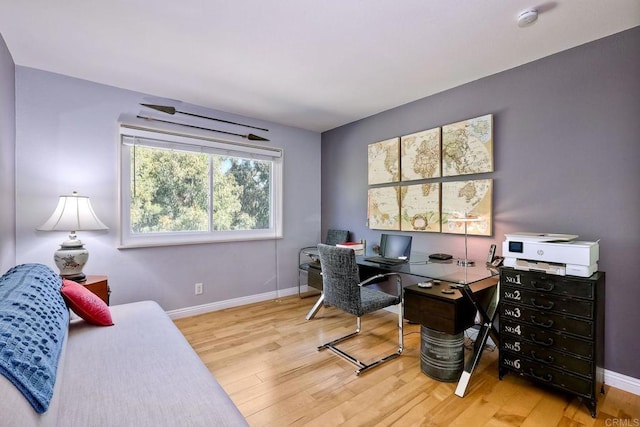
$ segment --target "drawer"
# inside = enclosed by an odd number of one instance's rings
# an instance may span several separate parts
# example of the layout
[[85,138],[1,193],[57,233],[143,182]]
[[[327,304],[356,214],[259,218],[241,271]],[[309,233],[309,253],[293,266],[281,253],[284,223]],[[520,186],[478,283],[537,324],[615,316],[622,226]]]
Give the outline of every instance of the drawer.
[[579,297],[593,300],[595,296],[594,285],[594,281],[573,277],[542,274],[538,272],[531,272],[509,269],[501,269],[501,284],[509,286],[533,290],[538,292],[556,295]]
[[587,338],[593,338],[594,334],[593,322],[588,320],[580,319],[543,311],[525,306],[506,303],[502,302],[500,305],[500,315],[501,319],[510,319],[528,323],[542,329],[554,330]]
[[579,375],[590,377],[593,375],[593,361],[588,359],[575,356],[536,344],[532,342],[519,337],[504,335],[501,339],[500,345],[501,349],[517,355],[522,356],[539,363],[542,365],[550,365],[560,369],[566,370]]
[[594,306],[593,301],[568,297],[535,291],[530,289],[513,287],[504,284],[501,289],[501,301],[518,303],[542,310],[592,319],[594,318]]
[[538,327],[522,323],[501,318],[499,323],[501,332],[520,338],[525,339],[537,345],[541,348],[553,349],[592,360],[594,356],[594,345],[592,341],[585,340],[550,330],[545,330]]
[[431,289],[421,289],[414,285],[404,288],[404,318],[413,322],[418,323],[431,329],[449,334],[457,334],[474,325],[476,311],[472,303],[461,297],[460,294],[451,296],[440,293],[440,287],[435,287]]
[[519,355],[503,351],[500,355],[500,366],[541,383],[575,393],[586,398],[593,398],[595,389],[593,381],[572,374],[549,366],[546,366]]

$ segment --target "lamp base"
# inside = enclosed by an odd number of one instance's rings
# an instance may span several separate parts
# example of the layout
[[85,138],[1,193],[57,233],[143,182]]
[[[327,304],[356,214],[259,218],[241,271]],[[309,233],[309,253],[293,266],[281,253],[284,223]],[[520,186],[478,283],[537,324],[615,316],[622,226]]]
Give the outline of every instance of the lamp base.
[[474,261],[467,259],[458,259],[457,261],[457,265],[466,267],[470,267],[475,265],[475,261]]
[[54,252],[54,261],[59,270],[61,277],[78,282],[86,280],[86,277],[82,270],[88,260],[89,254],[88,250],[84,248],[83,243],[79,240],[65,241],[59,249]]
[[86,282],[86,276],[85,274],[81,272],[82,273],[71,275],[64,275],[60,274],[60,276],[64,279],[69,280],[80,283]]

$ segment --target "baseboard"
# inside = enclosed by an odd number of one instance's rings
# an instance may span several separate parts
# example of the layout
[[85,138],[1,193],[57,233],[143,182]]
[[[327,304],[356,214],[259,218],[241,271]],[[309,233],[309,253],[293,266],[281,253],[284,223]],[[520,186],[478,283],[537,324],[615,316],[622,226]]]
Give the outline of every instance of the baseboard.
[[[173,310],[167,312],[170,318],[175,319],[192,316],[253,303],[294,295],[298,293],[298,286],[295,287],[239,298]],[[621,374],[605,369],[604,373],[606,385],[640,396],[640,379]],[[478,329],[471,328],[466,331],[467,336],[473,340],[477,337]],[[390,312],[397,313],[396,306],[386,308]],[[302,286],[300,290],[303,293],[307,291],[307,286]],[[495,345],[489,337],[487,345]]]
[[631,377],[608,370],[605,369],[604,372],[605,381],[605,385],[609,386],[640,396],[640,379]]
[[167,313],[171,319],[175,319],[192,316],[234,307],[275,299],[296,294],[298,293],[298,286],[290,288],[244,297],[236,298],[228,300],[210,303],[168,311]]

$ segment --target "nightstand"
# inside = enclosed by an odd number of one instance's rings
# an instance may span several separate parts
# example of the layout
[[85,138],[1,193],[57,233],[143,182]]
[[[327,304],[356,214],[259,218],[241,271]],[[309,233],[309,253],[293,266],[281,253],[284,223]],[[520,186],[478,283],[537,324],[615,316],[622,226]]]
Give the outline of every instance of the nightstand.
[[103,275],[86,275],[86,282],[81,282],[80,284],[99,297],[109,306],[109,297],[111,292],[108,285],[108,281],[107,276]]

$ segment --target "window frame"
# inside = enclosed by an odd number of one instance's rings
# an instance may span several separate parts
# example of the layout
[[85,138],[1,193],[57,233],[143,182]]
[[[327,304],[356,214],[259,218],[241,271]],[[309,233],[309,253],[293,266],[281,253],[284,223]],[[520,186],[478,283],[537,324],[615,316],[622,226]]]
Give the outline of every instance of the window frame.
[[[283,174],[283,150],[276,147],[245,143],[190,134],[186,134],[123,124],[120,124],[118,137],[119,161],[119,198],[119,248],[129,248],[178,245],[277,239],[282,238]],[[210,230],[155,233],[132,233],[131,228],[130,214],[131,157],[129,148],[136,139],[141,140],[140,145],[161,148],[177,148],[188,151],[237,156],[247,158],[254,158],[272,161],[271,191],[270,228],[257,230],[214,230],[209,219]]]

